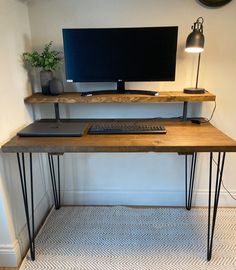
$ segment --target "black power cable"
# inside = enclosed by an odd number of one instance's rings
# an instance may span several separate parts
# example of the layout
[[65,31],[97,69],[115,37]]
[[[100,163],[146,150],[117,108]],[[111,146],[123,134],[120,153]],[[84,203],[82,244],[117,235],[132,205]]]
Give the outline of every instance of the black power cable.
[[202,120],[200,119],[194,119],[190,120],[192,121],[192,123],[198,124],[202,124],[207,123],[211,121],[214,115],[216,108],[216,101],[214,101],[214,106],[213,110],[209,119]]

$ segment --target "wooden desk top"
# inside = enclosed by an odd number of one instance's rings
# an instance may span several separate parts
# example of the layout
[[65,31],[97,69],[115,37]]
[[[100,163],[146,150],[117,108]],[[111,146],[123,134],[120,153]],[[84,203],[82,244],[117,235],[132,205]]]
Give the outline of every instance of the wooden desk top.
[[88,96],[81,96],[81,93],[77,92],[65,92],[62,94],[56,96],[44,95],[40,93],[36,93],[30,96],[25,99],[25,103],[32,104],[52,104],[57,103],[61,104],[88,103],[149,103],[172,102],[198,102],[211,101],[215,101],[216,96],[208,92],[201,94],[187,94],[182,91],[163,91],[157,96],[140,95],[120,94],[113,94]]
[[166,126],[167,134],[163,135],[86,135],[82,137],[43,137],[32,138],[15,137],[2,146],[2,151],[11,153],[20,152],[46,152],[53,153],[76,152],[176,152],[180,153],[195,152],[236,152],[236,141],[230,138],[208,123],[202,124],[200,125],[191,123],[190,121],[184,122],[180,120],[155,120],[155,123]]

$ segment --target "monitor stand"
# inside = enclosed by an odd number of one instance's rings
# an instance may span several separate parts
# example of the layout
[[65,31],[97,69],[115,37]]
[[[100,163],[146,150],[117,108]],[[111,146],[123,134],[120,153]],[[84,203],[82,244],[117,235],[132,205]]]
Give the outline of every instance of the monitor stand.
[[125,82],[122,80],[118,80],[117,83],[117,90],[101,90],[95,91],[83,92],[82,91],[81,96],[89,96],[98,95],[115,94],[126,94],[141,95],[145,95],[158,96],[159,94],[159,92],[148,90],[125,90]]

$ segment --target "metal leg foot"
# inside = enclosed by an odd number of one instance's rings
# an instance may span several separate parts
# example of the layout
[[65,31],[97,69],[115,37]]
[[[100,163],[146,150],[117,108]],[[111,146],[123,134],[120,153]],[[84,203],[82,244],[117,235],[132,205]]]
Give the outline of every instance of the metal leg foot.
[[208,216],[208,228],[207,249],[207,260],[210,261],[212,256],[213,240],[215,227],[216,219],[217,212],[219,199],[220,191],[222,180],[224,166],[225,158],[225,152],[223,153],[218,153],[217,171],[216,173],[215,194],[214,200],[213,211],[213,212],[211,216],[211,199],[212,179],[212,171],[213,153],[210,153],[210,161],[209,182],[209,187]]
[[191,210],[192,203],[193,185],[194,187],[195,172],[197,156],[197,153],[194,153],[190,155],[192,155],[191,166],[191,168],[189,178],[189,182],[188,179],[188,155],[185,155],[185,200],[186,208],[187,210]]
[[[61,205],[60,194],[60,159],[59,155],[48,154],[48,157],[50,172],[52,184],[53,192],[54,199],[55,209],[59,209]],[[56,156],[57,162],[57,176],[55,172],[56,170],[54,164],[54,156]],[[56,180],[57,177],[57,182]]]
[[34,219],[34,207],[33,186],[33,174],[32,157],[32,153],[29,153],[30,169],[30,178],[31,208],[31,225],[30,222],[30,217],[28,200],[27,187],[27,179],[25,167],[25,157],[24,153],[17,153],[17,157],[19,170],[21,183],[23,198],[25,210],[27,225],[29,241],[31,259],[34,261],[35,259],[35,238]]

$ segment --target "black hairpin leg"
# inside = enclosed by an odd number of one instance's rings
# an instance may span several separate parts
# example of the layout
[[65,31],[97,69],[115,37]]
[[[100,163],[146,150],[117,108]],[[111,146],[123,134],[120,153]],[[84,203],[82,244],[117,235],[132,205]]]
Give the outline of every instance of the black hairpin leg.
[[183,105],[183,121],[186,121],[187,119],[188,104],[188,103],[189,102],[184,102]]
[[211,199],[212,179],[212,169],[213,153],[210,153],[210,161],[209,182],[209,191],[208,220],[208,228],[207,249],[207,260],[210,261],[212,256],[213,240],[215,227],[216,219],[217,212],[219,199],[220,191],[222,180],[224,166],[225,158],[225,153],[220,153],[219,151],[218,155],[217,170],[216,174],[215,193],[213,209],[212,218],[212,223],[211,220]]
[[[49,165],[51,178],[52,184],[53,193],[55,206],[55,209],[59,209],[61,205],[60,196],[60,159],[59,155],[49,154],[48,155]],[[56,175],[55,171],[56,171],[54,164],[54,156],[56,156],[57,160],[57,175]],[[57,181],[56,182],[56,178],[57,176]]]
[[[194,184],[195,172],[196,165],[197,153],[193,153],[191,154],[192,158],[191,163],[190,175],[188,177],[188,156],[186,153],[185,158],[185,196],[186,208],[187,210],[191,210],[192,200],[193,188]],[[189,182],[188,180],[189,177]]]
[[30,217],[28,200],[27,187],[27,179],[25,167],[25,157],[24,153],[17,153],[17,157],[19,170],[21,182],[22,191],[24,203],[26,217],[28,233],[30,249],[31,260],[35,260],[35,249],[34,220],[34,207],[33,186],[33,174],[32,157],[32,153],[29,153],[30,167],[30,178],[31,208],[31,226],[30,223]]

